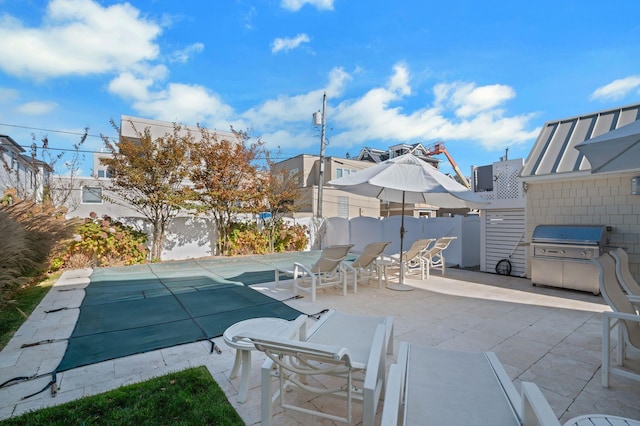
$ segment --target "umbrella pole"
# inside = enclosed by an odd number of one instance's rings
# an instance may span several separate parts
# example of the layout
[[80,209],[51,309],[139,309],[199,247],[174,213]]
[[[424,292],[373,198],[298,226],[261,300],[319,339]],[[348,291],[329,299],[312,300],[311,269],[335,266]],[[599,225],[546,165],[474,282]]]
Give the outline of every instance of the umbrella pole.
[[404,274],[403,251],[403,240],[405,231],[404,226],[405,202],[405,190],[402,193],[402,202],[401,217],[400,240],[400,267],[399,284],[403,284],[404,278]]

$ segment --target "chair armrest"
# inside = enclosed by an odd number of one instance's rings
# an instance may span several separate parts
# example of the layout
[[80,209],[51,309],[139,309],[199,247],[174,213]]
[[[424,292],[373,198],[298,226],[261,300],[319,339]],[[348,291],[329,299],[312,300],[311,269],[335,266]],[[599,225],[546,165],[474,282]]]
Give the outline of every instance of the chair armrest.
[[522,422],[523,426],[543,425],[550,426],[560,426],[558,419],[540,390],[537,385],[531,382],[521,382],[522,400],[522,407],[521,411],[522,415]]
[[340,264],[340,268],[341,268],[347,272],[350,272],[355,274],[356,272],[355,268],[349,263],[346,261],[342,261]]
[[294,262],[294,279],[297,278],[297,272],[300,268],[301,269],[309,275],[312,276],[313,274],[310,267],[301,263],[297,262]]
[[636,314],[631,314],[619,312],[603,312],[604,317],[610,317],[616,319],[628,320],[633,321],[640,322],[640,315]]
[[375,390],[377,384],[380,379],[384,383],[385,367],[385,351],[386,347],[385,342],[385,327],[381,324],[377,326],[372,343],[371,349],[367,363],[364,385],[364,389],[371,389]]
[[257,349],[264,352],[266,350],[277,353],[287,353],[296,355],[301,354],[318,358],[330,359],[334,361],[346,360],[347,365],[357,368],[364,368],[364,365],[352,365],[350,354],[347,348],[288,339],[278,338],[257,333],[246,332],[234,337],[234,340],[243,338],[251,340],[251,341]]
[[522,419],[522,413],[520,412],[522,405],[521,396],[516,389],[506,371],[494,352],[488,351],[484,353],[489,363],[500,383],[512,407],[518,416]]
[[630,302],[635,306],[640,306],[640,296],[636,295],[628,295],[627,297]]
[[400,419],[402,404],[403,384],[402,377],[403,373],[399,364],[392,364],[390,367],[386,386],[381,423],[381,426],[394,426],[398,425]]
[[301,314],[292,322],[292,327],[290,335],[288,337],[289,339],[293,339],[297,337],[298,340],[306,340],[306,327],[307,315]]

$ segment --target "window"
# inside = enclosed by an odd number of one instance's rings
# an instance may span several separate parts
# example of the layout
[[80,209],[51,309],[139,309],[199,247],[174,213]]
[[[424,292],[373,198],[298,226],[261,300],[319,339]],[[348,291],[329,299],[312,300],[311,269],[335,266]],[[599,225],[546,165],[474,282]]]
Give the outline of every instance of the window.
[[294,168],[289,171],[289,178],[293,180],[295,184],[299,185],[300,183],[300,175],[299,168]]
[[98,170],[98,178],[113,178],[113,173],[111,169],[109,168],[105,169],[107,170],[103,169]]
[[102,204],[102,187],[82,187],[82,203],[89,204]]
[[346,196],[338,196],[338,216],[341,217],[348,218],[349,216],[349,198]]
[[336,168],[336,177],[339,178],[350,175],[350,174],[358,172],[357,171],[357,170],[338,168]]

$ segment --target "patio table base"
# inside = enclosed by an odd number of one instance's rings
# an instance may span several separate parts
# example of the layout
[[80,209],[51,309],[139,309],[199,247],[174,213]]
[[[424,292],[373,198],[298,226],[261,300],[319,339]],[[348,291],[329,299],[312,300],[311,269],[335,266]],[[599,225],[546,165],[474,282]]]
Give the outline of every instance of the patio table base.
[[398,291],[409,291],[414,290],[414,287],[408,285],[396,283],[391,283],[393,284],[387,284],[387,289]]

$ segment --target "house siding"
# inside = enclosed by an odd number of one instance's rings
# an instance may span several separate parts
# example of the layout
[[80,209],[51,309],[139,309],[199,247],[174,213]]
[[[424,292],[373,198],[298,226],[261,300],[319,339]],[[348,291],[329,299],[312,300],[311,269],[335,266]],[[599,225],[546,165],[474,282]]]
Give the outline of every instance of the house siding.
[[[610,245],[625,248],[629,255],[630,270],[636,280],[640,282],[640,195],[631,195],[631,179],[635,174],[600,175],[557,181],[536,181],[528,183],[526,199],[527,207],[527,238],[530,239],[535,227],[540,224],[573,224],[608,225],[613,227],[610,236]],[[530,276],[530,263],[527,269],[527,275]]]

